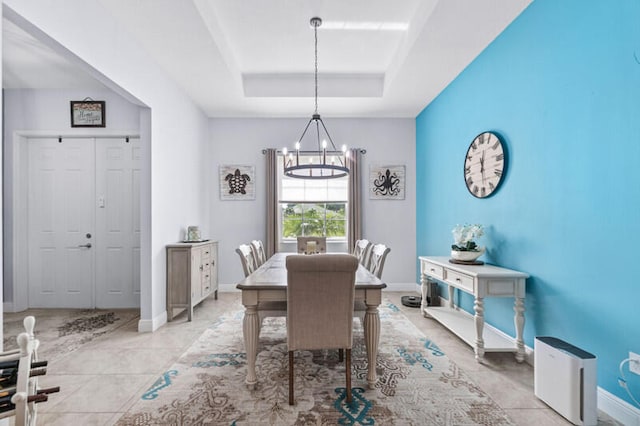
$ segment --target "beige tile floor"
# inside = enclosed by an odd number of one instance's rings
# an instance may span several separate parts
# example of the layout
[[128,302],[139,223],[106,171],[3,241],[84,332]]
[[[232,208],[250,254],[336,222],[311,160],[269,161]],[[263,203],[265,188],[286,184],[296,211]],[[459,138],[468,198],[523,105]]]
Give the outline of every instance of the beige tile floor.
[[[153,333],[137,333],[137,318],[108,335],[102,336],[74,351],[50,363],[47,375],[40,378],[39,387],[60,386],[61,392],[50,396],[49,401],[38,406],[38,424],[56,426],[80,425],[85,426],[114,424],[154,382],[193,342],[222,312],[239,303],[240,293],[220,293],[218,301],[211,297],[195,308],[193,322],[188,322],[184,313],[177,316],[174,320]],[[534,396],[533,391],[533,368],[529,365],[516,363],[512,354],[487,354],[485,362],[480,364],[475,361],[472,349],[434,320],[423,318],[419,309],[406,307],[401,304],[400,297],[407,293],[385,292],[385,296],[398,307],[455,362],[469,374],[478,385],[506,410],[514,422],[519,425],[566,425],[570,424]],[[600,425],[618,425],[601,412]],[[13,315],[26,316],[29,312],[21,312]],[[36,334],[39,328],[47,324],[36,324]]]

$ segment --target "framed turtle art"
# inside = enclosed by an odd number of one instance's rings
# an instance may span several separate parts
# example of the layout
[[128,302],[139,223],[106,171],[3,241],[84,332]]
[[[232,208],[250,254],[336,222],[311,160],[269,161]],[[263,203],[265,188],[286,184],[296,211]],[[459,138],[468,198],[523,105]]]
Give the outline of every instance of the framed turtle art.
[[250,165],[221,165],[219,168],[219,178],[220,200],[255,200],[255,167]]

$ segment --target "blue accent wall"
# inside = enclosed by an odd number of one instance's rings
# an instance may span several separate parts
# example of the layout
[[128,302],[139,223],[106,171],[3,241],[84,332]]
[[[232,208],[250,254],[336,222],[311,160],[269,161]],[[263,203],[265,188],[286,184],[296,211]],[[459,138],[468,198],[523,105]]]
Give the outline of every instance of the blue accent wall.
[[[527,281],[525,343],[532,348],[535,335],[556,336],[598,356],[598,386],[627,401],[632,402],[617,382],[619,364],[632,351],[640,353],[640,0],[536,0],[416,118],[417,182],[417,250],[419,255],[447,255],[452,243],[451,229],[458,223],[483,223],[487,231],[481,242],[489,249],[481,260],[531,274]],[[463,176],[464,157],[471,140],[482,131],[494,131],[503,138],[508,157],[508,168],[500,189],[488,199],[475,199],[466,189]],[[487,299],[485,306],[486,321],[514,337],[513,299]],[[629,386],[640,397],[640,377],[628,374]],[[471,312],[471,299],[462,295],[463,306]]]

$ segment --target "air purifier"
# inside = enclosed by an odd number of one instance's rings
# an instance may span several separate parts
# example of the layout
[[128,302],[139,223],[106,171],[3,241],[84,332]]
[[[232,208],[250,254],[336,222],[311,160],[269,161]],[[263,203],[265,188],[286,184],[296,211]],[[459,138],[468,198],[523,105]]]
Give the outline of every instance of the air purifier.
[[535,337],[534,346],[534,391],[535,395],[553,409],[575,425],[597,425],[597,395],[596,356],[557,338],[544,336]]

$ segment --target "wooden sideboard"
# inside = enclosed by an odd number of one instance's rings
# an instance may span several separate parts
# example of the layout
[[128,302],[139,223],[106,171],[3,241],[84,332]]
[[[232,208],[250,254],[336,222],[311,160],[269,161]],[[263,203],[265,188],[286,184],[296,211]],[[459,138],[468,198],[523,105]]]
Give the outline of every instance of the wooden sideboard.
[[168,321],[172,321],[174,314],[174,309],[179,308],[187,309],[189,322],[192,320],[194,306],[199,303],[213,292],[217,300],[218,285],[217,272],[217,249],[218,245],[216,241],[204,241],[200,242],[171,244],[166,246],[167,256],[167,288],[166,292],[167,298],[167,315]]
[[[523,334],[525,318],[524,314],[525,284],[528,274],[491,265],[464,265],[451,263],[448,257],[424,257],[420,256],[422,297],[422,309],[424,317],[432,317],[474,348],[476,360],[480,362],[486,352],[515,352],[516,361],[522,362],[525,357]],[[505,335],[484,327],[484,297],[514,297],[515,344]],[[448,300],[445,306],[427,306],[427,280],[428,276],[448,285]],[[475,315],[471,315],[457,306],[454,301],[454,288],[474,296],[474,309]]]

